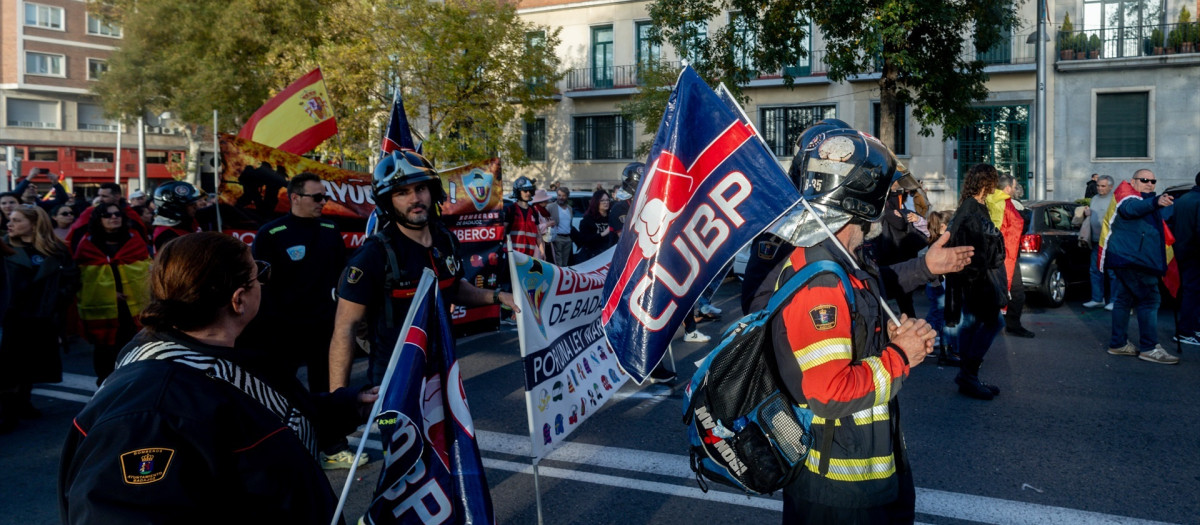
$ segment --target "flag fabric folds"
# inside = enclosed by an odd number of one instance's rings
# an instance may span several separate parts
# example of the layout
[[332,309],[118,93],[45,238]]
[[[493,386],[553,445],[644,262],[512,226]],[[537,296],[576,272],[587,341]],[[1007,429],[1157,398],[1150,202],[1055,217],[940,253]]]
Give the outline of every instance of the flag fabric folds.
[[399,89],[395,93],[390,118],[381,146],[381,151],[386,154],[397,150],[404,149],[416,151],[416,147],[411,133],[411,129],[406,115]]
[[602,319],[607,338],[620,362],[635,380],[641,383],[665,355],[668,344],[701,293],[736,252],[797,203],[800,197],[773,155],[735,108],[726,103],[689,67],[683,70],[670,98],[647,162],[648,168],[639,185],[605,283]]
[[490,524],[495,522],[489,492],[461,378],[448,316],[430,270],[426,270],[413,301],[409,318],[403,328],[387,375],[377,422],[386,459],[370,507],[362,522],[369,524]]
[[238,133],[239,137],[288,152],[300,155],[308,152],[324,141],[338,132],[330,97],[324,83],[319,67],[305,75],[291,84],[256,111]]

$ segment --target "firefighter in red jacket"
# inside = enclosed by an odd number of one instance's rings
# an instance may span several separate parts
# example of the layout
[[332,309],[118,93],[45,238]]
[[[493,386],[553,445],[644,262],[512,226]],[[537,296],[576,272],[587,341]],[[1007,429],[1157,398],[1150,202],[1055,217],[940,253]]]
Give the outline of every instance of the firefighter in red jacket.
[[[898,423],[896,395],[909,371],[932,352],[934,332],[924,321],[902,317],[900,326],[888,322],[882,309],[877,269],[861,251],[864,237],[878,225],[891,184],[906,177],[885,145],[848,127],[828,125],[811,128],[801,138],[792,178],[810,202],[825,206],[828,217],[849,218],[836,232],[836,239],[828,239],[810,247],[799,247],[790,255],[778,277],[763,284],[773,289],[806,264],[818,260],[831,260],[842,266],[850,277],[853,290],[843,290],[839,277],[826,273],[811,279],[786,303],[772,321],[773,344],[781,375],[794,400],[813,410],[813,445],[806,462],[807,471],[784,489],[783,523],[912,523],[914,512],[915,494]],[[853,262],[837,247],[838,242],[855,258]],[[853,309],[845,295],[854,294]]]

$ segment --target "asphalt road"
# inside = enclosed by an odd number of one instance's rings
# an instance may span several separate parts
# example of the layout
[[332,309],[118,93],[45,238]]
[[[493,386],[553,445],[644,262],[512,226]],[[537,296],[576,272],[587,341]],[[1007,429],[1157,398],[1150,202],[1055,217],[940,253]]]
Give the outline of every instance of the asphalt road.
[[[1038,335],[1033,340],[1000,335],[989,354],[980,375],[1003,390],[994,402],[982,402],[959,395],[952,381],[956,369],[940,368],[930,361],[914,369],[900,392],[903,424],[918,489],[919,523],[1200,523],[1200,410],[1193,398],[1200,384],[1200,347],[1186,347],[1181,365],[1167,366],[1107,355],[1108,311],[1083,309],[1078,298],[1055,310],[1029,306],[1024,323]],[[545,524],[609,524],[715,522],[776,523],[780,518],[780,497],[750,497],[717,487],[701,493],[688,466],[679,391],[662,385],[626,385],[613,400],[573,434],[570,442],[539,463],[536,484],[528,454],[529,438],[516,330],[507,328],[461,339],[458,349],[474,424],[478,430],[497,520],[507,524],[538,524],[538,492]],[[49,524],[58,522],[55,491],[60,446],[73,416],[94,389],[88,346],[80,343],[65,358],[67,381],[58,385],[39,385],[33,402],[46,414],[0,439],[0,524]],[[376,435],[367,435],[370,463],[356,473],[346,513],[355,519],[367,507],[382,463]],[[718,291],[716,304],[725,310],[724,320],[700,324],[701,330],[715,336],[737,317],[738,283],[733,280]],[[690,377],[695,365],[715,343],[695,344],[676,339],[672,349],[682,377]],[[1160,340],[1168,342],[1174,326],[1171,311],[1160,312]],[[341,490],[346,470],[329,474],[335,491]],[[924,300],[918,299],[918,312],[925,312]]]

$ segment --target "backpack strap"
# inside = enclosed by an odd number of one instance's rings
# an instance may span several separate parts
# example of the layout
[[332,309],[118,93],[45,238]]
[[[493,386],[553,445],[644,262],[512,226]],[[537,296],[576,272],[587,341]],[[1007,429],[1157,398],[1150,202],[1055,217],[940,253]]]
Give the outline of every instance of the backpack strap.
[[384,247],[387,258],[386,263],[386,275],[384,283],[384,287],[389,293],[385,294],[384,307],[384,316],[387,328],[390,329],[395,328],[395,322],[393,314],[394,306],[394,299],[390,291],[396,288],[396,283],[400,282],[400,267],[398,262],[398,258],[387,234],[385,228],[371,236],[377,239]]

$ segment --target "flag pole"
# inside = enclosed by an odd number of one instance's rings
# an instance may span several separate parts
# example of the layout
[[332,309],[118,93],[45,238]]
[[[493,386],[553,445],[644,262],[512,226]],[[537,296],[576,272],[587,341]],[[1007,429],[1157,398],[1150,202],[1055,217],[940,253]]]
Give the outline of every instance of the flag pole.
[[[116,144],[115,159],[114,182],[118,184],[120,183],[121,171],[121,160],[122,134],[122,130],[124,126],[123,122],[118,121],[117,128]],[[145,193],[146,188],[139,188]]]
[[538,465],[539,459],[535,457],[532,462],[532,466],[535,486],[535,494],[537,514],[537,525],[543,525],[543,513],[541,495],[539,478]]
[[[854,258],[813,208],[806,198],[801,197],[800,202],[808,213],[812,216],[821,229],[839,250],[849,261],[855,270],[862,271]],[[769,150],[769,146],[757,128],[748,117],[740,105],[732,104],[738,112],[743,122],[754,131],[755,137]],[[881,301],[880,305],[886,314],[898,327],[901,323],[898,318],[885,301]],[[719,85],[717,90],[730,93],[723,83]]]
[[[337,506],[330,525],[338,525],[339,519],[342,515],[347,497],[358,466],[359,460],[363,453],[371,425],[378,416],[402,349],[406,341],[406,333],[411,327],[416,314],[417,308],[410,307],[406,315],[403,327],[397,339],[378,393],[378,397],[373,405],[353,459]],[[425,297],[431,287],[434,288],[433,293],[438,293],[437,288],[432,286],[436,279],[432,269],[425,268],[415,293],[414,297]]]
[[213,133],[214,155],[214,192],[216,197],[213,202],[214,210],[216,215],[217,231],[223,232],[222,218],[220,213],[219,202],[221,174],[221,151],[218,136],[218,109],[213,109]]

